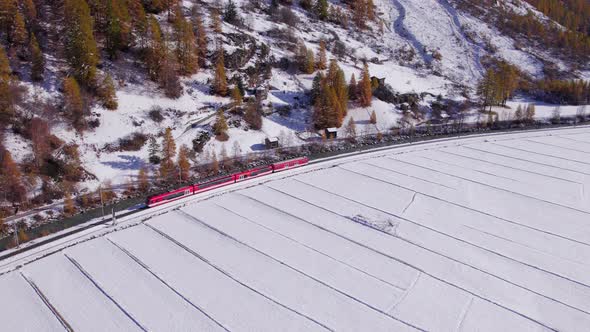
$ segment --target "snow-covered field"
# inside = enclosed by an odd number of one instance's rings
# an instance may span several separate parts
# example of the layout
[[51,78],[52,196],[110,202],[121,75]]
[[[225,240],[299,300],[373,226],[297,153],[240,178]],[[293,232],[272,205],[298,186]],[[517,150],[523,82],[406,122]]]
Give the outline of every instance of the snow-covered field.
[[0,322],[11,330],[156,331],[220,330],[233,331],[399,331],[412,330],[449,331],[588,331],[590,320],[590,127],[476,137],[411,145],[319,163],[188,200],[176,209],[147,218],[124,220],[118,230],[105,231],[28,264],[1,264],[0,289],[3,299],[0,305]]

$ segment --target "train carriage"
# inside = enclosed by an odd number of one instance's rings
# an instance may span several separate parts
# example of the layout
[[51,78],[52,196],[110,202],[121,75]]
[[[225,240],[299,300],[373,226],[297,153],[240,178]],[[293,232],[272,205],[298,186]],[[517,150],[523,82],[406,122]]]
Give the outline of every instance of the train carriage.
[[190,195],[194,193],[194,186],[186,186],[167,193],[153,195],[148,197],[146,203],[147,207],[152,207],[167,203],[181,198]]
[[146,201],[146,207],[152,207],[160,205],[183,198],[183,197],[203,192],[253,178],[264,176],[273,173],[283,171],[289,169],[306,165],[310,160],[306,157],[303,157],[279,162],[266,166],[262,166],[233,174],[213,179],[205,182],[183,187],[166,193],[149,196]]

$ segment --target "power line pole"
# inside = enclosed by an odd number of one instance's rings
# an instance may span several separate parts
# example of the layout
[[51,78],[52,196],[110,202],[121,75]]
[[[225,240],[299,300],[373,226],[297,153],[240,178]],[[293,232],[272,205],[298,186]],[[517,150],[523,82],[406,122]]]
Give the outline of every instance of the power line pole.
[[102,214],[102,220],[106,219],[105,218],[104,201],[103,199],[102,186],[99,186],[99,193],[101,202]]
[[15,241],[16,245],[16,248],[19,248],[19,243],[17,227],[16,222],[13,222],[14,234]]

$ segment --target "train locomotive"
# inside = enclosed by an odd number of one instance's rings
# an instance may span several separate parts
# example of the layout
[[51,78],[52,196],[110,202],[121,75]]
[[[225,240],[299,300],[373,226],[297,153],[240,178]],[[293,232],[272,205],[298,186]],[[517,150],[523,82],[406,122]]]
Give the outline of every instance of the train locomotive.
[[146,200],[146,207],[150,208],[168,203],[182,198],[188,196],[204,192],[217,188],[259,177],[278,172],[305,165],[309,163],[308,157],[301,157],[254,168],[229,175],[216,178],[200,183],[183,187],[164,193],[149,196]]

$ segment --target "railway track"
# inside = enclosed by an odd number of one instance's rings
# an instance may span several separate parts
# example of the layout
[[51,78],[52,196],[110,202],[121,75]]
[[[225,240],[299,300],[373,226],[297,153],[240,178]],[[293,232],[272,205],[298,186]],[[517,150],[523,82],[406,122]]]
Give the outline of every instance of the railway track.
[[[364,146],[354,150],[347,150],[335,151],[318,156],[310,156],[310,160],[309,165],[313,165],[345,158],[359,156],[382,151],[387,151],[410,146],[419,146],[436,143],[452,142],[462,138],[491,137],[505,134],[516,133],[530,133],[579,128],[590,128],[586,125],[577,127],[569,126],[553,127],[549,128],[517,130],[512,129],[483,133],[479,133],[456,135],[444,138],[433,136],[429,136],[417,138],[413,141],[404,143],[394,142],[388,145],[376,147],[372,146]],[[114,222],[111,216],[103,219],[70,229],[66,229],[59,234],[47,238],[4,254],[0,254],[0,270],[5,268],[10,265],[17,266],[21,265],[33,256],[43,256],[53,253],[57,247],[61,248],[75,242],[83,237],[91,237],[94,232],[84,234],[80,237],[75,237],[65,243],[61,242],[53,246],[48,246],[44,251],[36,251],[28,255],[24,255],[17,260],[13,260],[8,262],[4,262],[5,260],[28,252],[38,248],[68,237],[88,230],[94,227]],[[144,208],[139,208],[134,210],[122,213],[115,216],[116,219],[132,216],[141,212],[148,211]],[[186,203],[186,199],[183,199],[169,205],[165,211],[168,211]],[[102,227],[95,232],[103,231]],[[188,199],[195,196],[188,196]],[[1,275],[5,271],[0,271]]]

